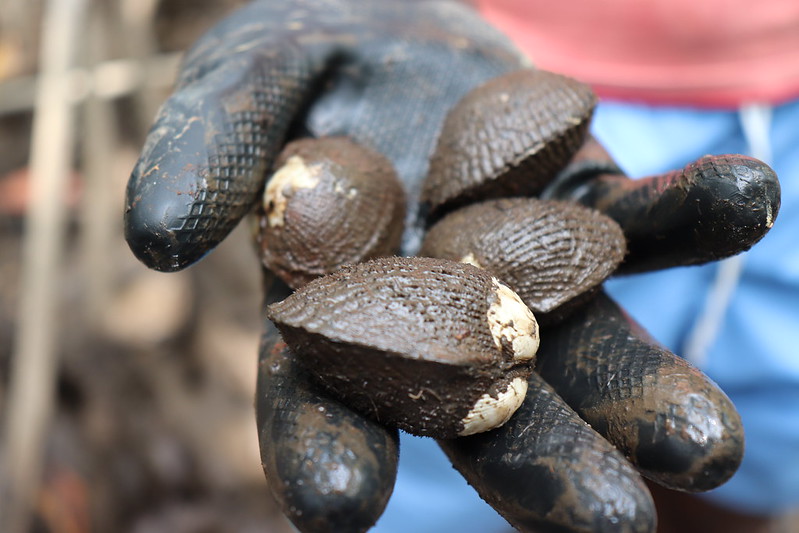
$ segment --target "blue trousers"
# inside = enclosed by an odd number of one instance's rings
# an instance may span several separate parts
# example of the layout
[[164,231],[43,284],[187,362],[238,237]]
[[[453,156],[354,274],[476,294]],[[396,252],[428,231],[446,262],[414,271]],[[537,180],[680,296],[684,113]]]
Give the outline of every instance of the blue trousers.
[[730,396],[742,416],[746,437],[746,452],[740,469],[728,483],[705,495],[715,503],[758,514],[779,512],[799,505],[799,101],[766,110],[766,120],[752,128],[745,113],[734,111],[704,111],[676,108],[656,108],[608,103],[600,107],[594,125],[596,134],[629,175],[642,176],[680,167],[706,154],[762,152],[781,180],[782,199],[780,212],[771,231],[749,251],[740,256],[740,271],[728,295],[713,294],[719,278],[720,263],[676,269],[608,281],[607,289],[655,338],[681,356],[693,350],[688,344],[716,303],[713,298],[724,299],[710,333],[694,362]]
[[[594,133],[630,176],[639,177],[676,169],[706,154],[742,153],[767,158],[781,180],[783,204],[772,231],[740,259],[725,290],[718,291],[721,267],[718,263],[613,279],[606,283],[607,290],[660,342],[681,355],[693,338],[704,337],[694,360],[731,398],[741,414],[746,432],[746,451],[741,468],[727,484],[702,496],[745,513],[769,514],[782,512],[799,506],[799,101],[755,113],[755,124],[738,110],[717,111],[656,107],[605,102],[598,107],[593,126]],[[400,469],[395,491],[385,513],[374,530],[380,532],[476,532],[509,531],[509,527],[458,475],[432,440],[402,435]]]

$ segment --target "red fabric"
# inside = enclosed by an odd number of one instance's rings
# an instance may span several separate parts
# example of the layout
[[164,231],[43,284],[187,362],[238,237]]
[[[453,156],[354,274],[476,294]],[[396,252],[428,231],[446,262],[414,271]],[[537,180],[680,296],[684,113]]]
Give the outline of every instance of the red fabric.
[[569,75],[591,84],[601,97],[656,103],[724,107],[755,101],[776,103],[799,96],[799,0],[604,0],[474,0],[484,16],[513,39],[539,67]]

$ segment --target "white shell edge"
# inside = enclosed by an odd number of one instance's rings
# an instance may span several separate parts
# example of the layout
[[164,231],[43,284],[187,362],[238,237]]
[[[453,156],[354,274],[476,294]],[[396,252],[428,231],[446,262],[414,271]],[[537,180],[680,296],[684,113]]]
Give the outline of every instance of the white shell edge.
[[538,324],[532,312],[515,292],[495,278],[492,278],[496,291],[497,300],[489,308],[487,313],[488,324],[496,346],[501,350],[503,338],[512,345],[514,361],[529,361],[533,359],[538,349],[540,341],[538,331]]
[[466,436],[490,430],[505,424],[521,405],[526,395],[528,388],[528,382],[520,376],[512,380],[505,391],[494,397],[486,393],[478,399],[471,411],[462,419],[463,429],[459,432],[458,436]]
[[263,205],[267,215],[267,222],[270,227],[283,226],[285,212],[291,192],[301,189],[310,189],[316,187],[319,183],[320,167],[313,165],[309,165],[299,156],[293,155],[274,173],[267,183],[263,196]]

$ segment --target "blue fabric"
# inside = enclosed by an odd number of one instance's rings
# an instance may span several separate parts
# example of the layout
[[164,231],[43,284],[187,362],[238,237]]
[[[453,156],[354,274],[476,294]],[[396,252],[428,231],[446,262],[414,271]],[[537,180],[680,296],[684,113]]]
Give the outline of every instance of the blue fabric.
[[[747,442],[745,457],[739,472],[728,483],[704,496],[720,504],[755,513],[779,512],[799,505],[799,241],[799,102],[775,108],[771,134],[774,164],[782,185],[782,208],[775,225],[766,237],[746,254],[742,278],[735,292],[718,339],[711,348],[704,369],[734,401],[743,419]],[[629,104],[603,103],[597,108],[593,131],[630,176],[644,176],[678,168],[706,154],[743,153],[748,152],[737,112],[688,110],[680,108],[653,108]],[[454,470],[433,440],[402,435],[400,472],[392,499],[374,531],[381,533],[457,531],[461,533],[510,531],[508,524],[483,502]],[[612,280],[606,285],[613,296],[660,341],[678,354],[704,305],[707,291],[715,278],[717,264],[682,268]]]
[[480,498],[477,494],[454,469],[433,439],[412,436],[401,432],[399,472],[394,492],[386,510],[372,531],[379,533],[440,533],[449,531],[463,533],[504,533],[512,531],[508,523]]
[[[744,269],[715,342],[711,346],[702,369],[729,395],[742,415],[746,436],[746,451],[741,469],[728,483],[704,496],[717,503],[753,513],[776,513],[799,505],[799,101],[775,108],[769,138],[773,152],[771,164],[779,176],[782,189],[782,207],[773,229],[744,256]],[[593,131],[629,175],[642,176],[678,168],[706,154],[747,153],[747,144],[736,111],[711,111],[606,103],[598,108]],[[679,354],[702,308],[718,265],[712,264],[611,280],[607,285],[609,291],[654,337]]]

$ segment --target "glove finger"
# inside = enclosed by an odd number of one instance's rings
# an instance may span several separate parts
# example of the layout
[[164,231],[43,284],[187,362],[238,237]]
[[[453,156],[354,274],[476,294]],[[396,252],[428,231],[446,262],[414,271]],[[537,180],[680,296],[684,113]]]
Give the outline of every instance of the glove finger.
[[280,147],[293,116],[310,88],[310,64],[302,51],[287,40],[278,40],[288,32],[274,33],[267,23],[253,22],[265,19],[257,3],[237,13],[202,38],[188,55],[175,91],[160,109],[128,184],[125,223],[126,237],[134,254],[151,268],[163,271],[179,270],[194,262],[222,240],[251,207],[263,183],[264,172],[270,166],[273,155]]
[[346,264],[357,263],[370,258],[395,254],[399,248],[406,206],[404,191],[389,160],[378,153],[343,137],[303,138],[289,143],[280,154],[276,163],[277,170],[270,178],[257,213],[259,231],[256,237],[264,266],[284,280],[289,286],[297,288],[317,277],[331,273]]
[[651,496],[639,475],[623,456],[572,411],[550,386],[534,373],[530,378],[527,396],[521,407],[505,425],[491,432],[450,440],[440,440],[439,444],[455,467],[488,503],[516,528],[521,531],[550,531],[594,533],[627,532],[654,532],[656,521],[655,509]]
[[[256,411],[262,463],[269,486],[284,513],[301,532],[366,531],[375,523],[384,510],[394,486],[398,461],[398,432],[384,427],[356,413],[317,389],[282,341],[274,325],[265,320],[265,331],[261,342],[256,400]],[[289,289],[276,280],[267,298],[267,303],[281,299],[289,294]]]
[[770,167],[758,160],[740,155],[706,156],[676,171],[635,180],[624,177],[601,146],[592,138],[543,196],[549,198],[571,199],[599,210],[614,219],[622,228],[628,241],[628,254],[618,273],[631,273],[704,263],[728,257],[747,250],[762,238],[772,226],[780,208],[780,186],[776,175]]
[[565,321],[542,334],[537,370],[581,417],[625,454],[647,477],[669,488],[693,492],[709,490],[724,483],[738,468],[743,455],[744,437],[740,417],[729,398],[708,378],[692,365],[651,341],[641,327],[636,324],[606,295],[600,294],[593,302]]

